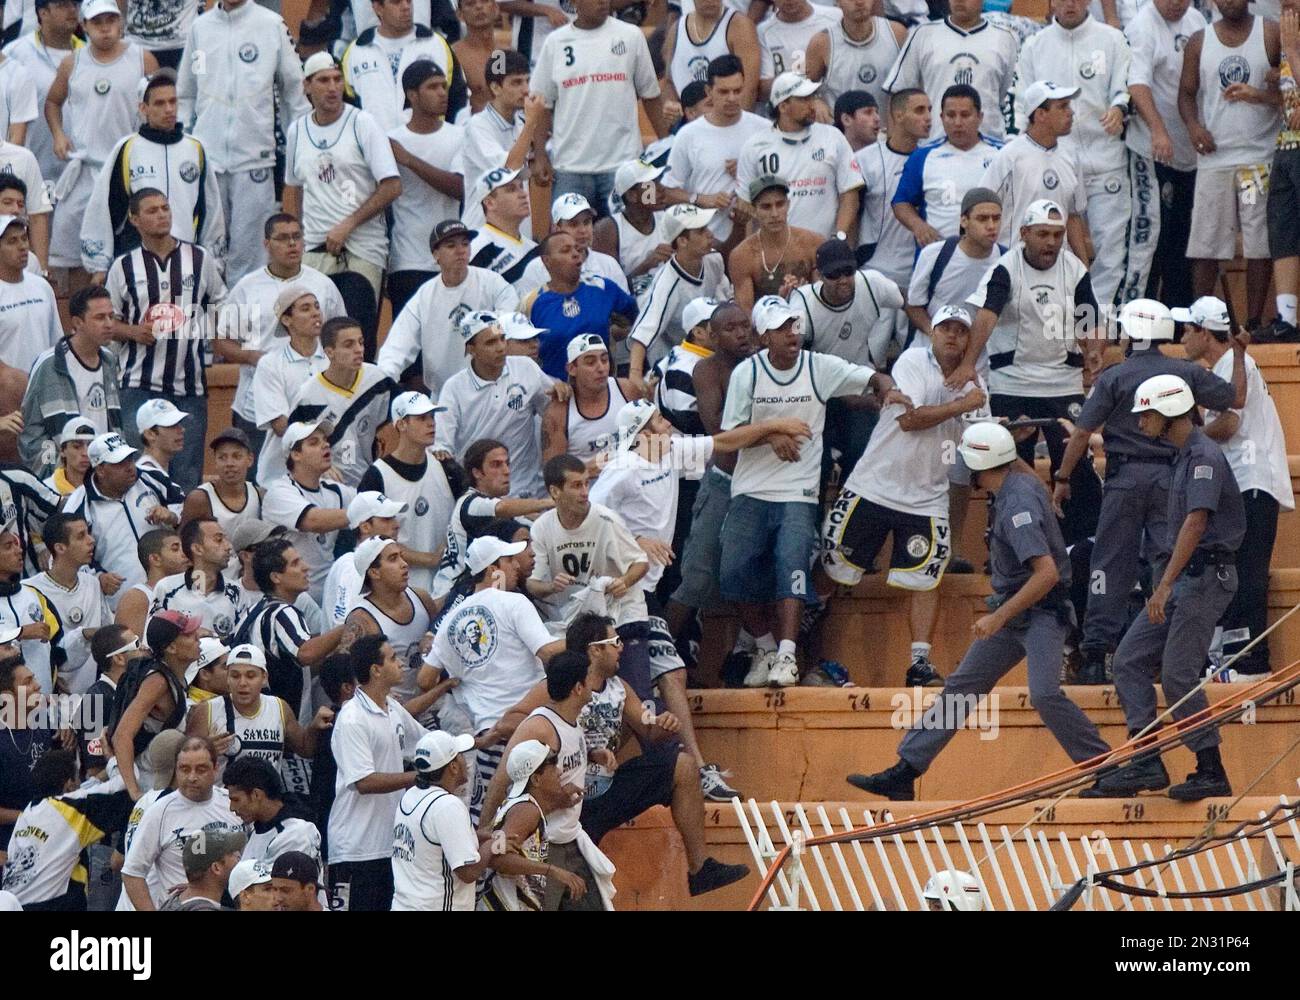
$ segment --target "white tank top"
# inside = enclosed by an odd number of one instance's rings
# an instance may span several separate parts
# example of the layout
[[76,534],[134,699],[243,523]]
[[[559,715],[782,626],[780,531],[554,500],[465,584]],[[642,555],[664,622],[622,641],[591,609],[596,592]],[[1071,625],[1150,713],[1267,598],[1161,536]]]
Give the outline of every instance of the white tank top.
[[704,82],[707,77],[708,64],[714,59],[729,54],[727,34],[731,20],[735,15],[735,11],[724,8],[721,18],[709,35],[699,45],[691,40],[687,28],[688,15],[683,15],[678,22],[676,32],[676,42],[670,68],[670,75],[674,86],[680,94],[685,87],[694,81]]
[[567,453],[587,461],[599,454],[615,447],[617,439],[617,417],[619,410],[626,400],[616,378],[610,376],[607,380],[608,397],[606,408],[599,417],[592,418],[584,417],[578,409],[576,392],[569,400],[567,417]]
[[403,669],[402,681],[394,687],[392,693],[399,702],[404,702],[420,693],[416,680],[423,656],[420,650],[420,644],[429,628],[431,620],[423,603],[415,591],[408,587],[405,592],[412,609],[409,620],[403,624],[392,618],[375,606],[368,596],[361,597],[353,609],[363,609],[374,619],[380,630],[391,643]]
[[[660,244],[666,242],[662,232],[662,213],[655,213],[652,217],[655,226],[649,234],[643,234],[628,222],[623,214],[619,213],[613,216],[617,229],[619,244],[619,263],[627,273],[633,271],[646,261]],[[653,269],[628,280],[630,292],[638,301],[638,306],[644,306],[644,298],[655,273]]]
[[765,444],[741,450],[738,457],[732,483],[731,497],[747,496],[770,502],[817,502],[826,404],[818,393],[813,371],[818,355],[802,350],[793,370],[773,370],[765,350],[737,367],[750,366],[738,385],[739,391],[748,390],[753,378],[751,424],[778,417],[804,420],[811,429],[812,439],[801,444],[799,459],[793,462],[781,461],[770,446]]
[[[400,518],[397,540],[403,545],[415,551],[433,553],[444,543],[455,501],[441,464],[429,456],[422,478],[414,482],[399,474],[386,460],[378,460],[371,466],[380,477],[383,494],[408,504],[408,512]],[[432,591],[435,570],[411,566],[409,585]]]
[[1245,83],[1261,89],[1267,86],[1264,78],[1271,69],[1264,40],[1264,18],[1255,16],[1249,37],[1243,44],[1234,48],[1223,45],[1213,24],[1206,27],[1200,62],[1200,103],[1203,123],[1215,140],[1216,151],[1199,157],[1198,168],[1224,168],[1271,163],[1281,119],[1279,108],[1244,102],[1224,101],[1223,92],[1234,83]]
[[[239,511],[230,510],[221,500],[214,485],[206,481],[199,484],[198,489],[207,495],[212,513],[228,539],[232,539],[236,527],[243,521],[261,519],[261,497],[252,483],[245,483],[245,502]],[[224,576],[233,583],[241,576],[242,569],[237,552],[232,552],[231,559],[224,572]]]
[[[537,716],[545,719],[552,724],[561,743],[557,761],[561,784],[584,788],[587,763],[586,742],[580,726],[570,724],[551,709],[542,706],[533,710],[529,717]],[[560,844],[570,843],[576,839],[580,828],[580,804],[555,811],[547,816],[547,836],[549,842]]]
[[[593,691],[591,700],[579,716],[578,722],[583,731],[588,750],[606,749],[615,754],[620,748],[627,687],[618,677],[607,679],[603,690]],[[604,793],[613,779],[613,772],[606,766],[589,759],[586,774],[586,798],[594,798]]]
[[234,738],[225,762],[247,756],[265,760],[278,770],[284,755],[285,743],[284,707],[281,699],[263,694],[260,699],[257,711],[251,716],[244,716],[225,695],[207,701],[211,734],[215,736],[232,731],[229,723],[233,719]]
[[820,96],[832,107],[841,94],[855,90],[869,92],[883,108],[887,103],[882,86],[884,79],[896,61],[900,47],[887,19],[877,16],[872,18],[873,33],[867,42],[855,42],[845,34],[842,23],[833,25],[828,30],[830,41],[828,64]]
[[139,125],[139,81],[144,77],[143,50],[135,43],[128,43],[124,52],[113,62],[103,65],[94,59],[91,46],[80,47],[73,52],[73,65],[68,84],[68,97],[64,104],[65,129],[75,149],[81,152],[88,163],[98,167],[105,162],[118,140],[136,131]]

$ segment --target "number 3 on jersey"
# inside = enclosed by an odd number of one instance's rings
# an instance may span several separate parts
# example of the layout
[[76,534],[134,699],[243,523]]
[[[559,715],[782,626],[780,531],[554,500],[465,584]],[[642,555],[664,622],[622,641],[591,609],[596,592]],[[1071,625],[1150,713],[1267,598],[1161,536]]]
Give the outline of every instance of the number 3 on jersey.
[[565,60],[565,66],[573,66],[576,60],[573,45],[565,45],[563,49]]
[[574,553],[566,553],[561,560],[566,574],[572,577],[580,579],[586,577],[590,570],[590,553],[583,553],[580,558]]

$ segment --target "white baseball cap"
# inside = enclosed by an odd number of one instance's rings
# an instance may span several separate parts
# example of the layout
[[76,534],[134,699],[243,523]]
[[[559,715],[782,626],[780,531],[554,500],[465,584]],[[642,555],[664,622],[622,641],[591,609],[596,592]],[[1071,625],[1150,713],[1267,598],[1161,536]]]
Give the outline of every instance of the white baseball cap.
[[[1021,225],[1026,226],[1044,225],[1056,227],[1066,227],[1066,214],[1059,204],[1049,199],[1040,199],[1030,204],[1025,211]],[[1053,213],[1057,214],[1058,218],[1052,218]]]
[[475,188],[474,196],[471,203],[480,202],[495,190],[510,183],[520,176],[520,170],[511,170],[503,166],[488,171],[481,176]]
[[566,193],[554,202],[551,207],[551,216],[553,224],[574,219],[583,212],[590,212],[594,218],[596,214],[585,197],[576,193]]
[[682,312],[682,328],[688,332],[699,326],[708,322],[720,303],[715,297],[696,297],[687,303]]
[[137,450],[129,445],[121,434],[116,432],[111,432],[97,436],[92,441],[87,449],[91,465],[96,467],[103,464],[116,464],[124,461],[137,454]]
[[518,312],[498,312],[496,316],[506,340],[521,341],[533,339],[548,331],[544,328],[540,328],[533,325],[527,316]]
[[968,310],[960,305],[944,305],[936,312],[931,321],[932,327],[944,322],[952,320],[958,321],[969,328],[973,325],[973,320]]
[[598,351],[608,352],[608,347],[606,343],[598,334],[582,334],[569,340],[566,351],[567,363],[572,363],[585,354]]
[[1080,87],[1066,87],[1058,85],[1049,80],[1039,80],[1030,85],[1026,90],[1024,95],[1025,111],[1029,115],[1047,101],[1055,99],[1072,98],[1080,93]]
[[1211,330],[1226,332],[1232,328],[1226,305],[1221,299],[1213,296],[1202,296],[1193,302],[1190,307],[1170,309],[1171,318],[1176,322],[1195,325]]
[[786,300],[774,295],[760,297],[752,309],[751,318],[756,332],[760,336],[769,331],[780,327],[791,320],[799,320],[799,314]]
[[286,453],[292,450],[300,443],[308,438],[319,429],[323,429],[328,426],[323,422],[317,421],[315,422],[297,422],[289,424],[282,438],[283,447]]
[[658,411],[655,405],[647,400],[641,399],[625,403],[618,412],[616,422],[620,446],[626,449],[633,445],[637,436],[649,423]]
[[384,550],[391,545],[398,545],[397,540],[376,536],[366,539],[358,544],[353,553],[353,563],[356,570],[361,579],[361,584],[363,591],[366,585],[365,580],[367,571]]
[[770,93],[769,104],[774,109],[786,100],[792,97],[808,97],[815,93],[820,87],[820,83],[811,80],[803,74],[792,72],[785,72],[778,75],[773,82]]
[[84,417],[76,416],[66,421],[57,440],[60,445],[73,441],[93,441],[96,435],[95,429],[92,423]]
[[404,418],[429,413],[445,412],[447,408],[434,403],[432,399],[426,394],[414,391],[408,391],[395,397],[390,407],[390,417],[395,422]]
[[466,556],[468,568],[472,574],[477,574],[504,557],[518,555],[524,551],[528,543],[524,541],[514,542],[506,542],[494,536],[481,536],[469,545]]
[[470,313],[463,318],[459,324],[458,329],[465,343],[471,342],[477,334],[495,325],[500,325],[495,313],[484,311],[476,311]]
[[396,517],[407,512],[409,508],[408,503],[387,496],[380,491],[365,491],[357,494],[347,508],[349,527],[355,530],[364,522],[373,517]]
[[18,624],[11,626],[0,626],[0,644],[7,644],[18,639],[22,629]]
[[80,17],[82,21],[88,21],[101,14],[110,13],[121,16],[121,11],[116,0],[85,0],[80,9]]
[[413,765],[417,771],[430,772],[439,770],[451,762],[457,755],[473,749],[475,741],[473,736],[468,734],[454,735],[441,730],[436,730],[425,734],[417,743],[413,757]]
[[261,861],[249,858],[239,862],[231,872],[228,883],[228,890],[232,899],[237,899],[240,894],[252,886],[269,883],[272,879],[271,870]]
[[249,643],[244,643],[232,647],[227,656],[227,667],[232,667],[238,665],[251,665],[257,667],[266,672],[267,666],[265,655],[261,649]]
[[288,331],[279,321],[300,299],[316,295],[311,289],[301,284],[290,284],[280,290],[276,297],[273,307],[273,311],[276,321],[276,336],[288,336]]
[[323,51],[312,54],[303,64],[303,76],[304,82],[316,73],[327,69],[338,68],[338,64],[329,52]]
[[716,213],[715,209],[703,209],[687,203],[672,206],[665,211],[663,225],[664,241],[671,245],[683,232],[704,228],[709,225]]
[[21,225],[26,229],[29,224],[26,216],[12,215],[0,215],[0,237],[12,225],[16,223]]
[[201,670],[211,665],[223,656],[228,654],[231,650],[218,638],[209,636],[199,639],[199,653],[197,659],[186,668],[185,676],[186,684],[192,684]]
[[512,749],[507,762],[507,774],[512,783],[507,797],[514,797],[523,794],[532,775],[542,766],[552,753],[550,748],[539,740],[525,740]]
[[660,179],[666,171],[666,167],[656,166],[642,159],[638,158],[624,162],[619,166],[615,173],[614,184],[614,191],[621,196],[636,185]]
[[137,410],[136,417],[138,430],[142,435],[145,430],[161,427],[173,427],[189,416],[166,399],[156,398],[144,402]]

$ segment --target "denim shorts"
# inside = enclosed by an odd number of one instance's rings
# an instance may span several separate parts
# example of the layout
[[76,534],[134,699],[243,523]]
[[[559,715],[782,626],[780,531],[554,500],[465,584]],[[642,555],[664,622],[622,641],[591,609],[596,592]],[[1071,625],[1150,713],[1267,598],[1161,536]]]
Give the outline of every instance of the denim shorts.
[[810,574],[818,546],[818,507],[815,503],[762,501],[748,496],[732,497],[721,535],[720,589],[723,599],[734,602],[752,604],[791,598],[810,601],[813,597]]

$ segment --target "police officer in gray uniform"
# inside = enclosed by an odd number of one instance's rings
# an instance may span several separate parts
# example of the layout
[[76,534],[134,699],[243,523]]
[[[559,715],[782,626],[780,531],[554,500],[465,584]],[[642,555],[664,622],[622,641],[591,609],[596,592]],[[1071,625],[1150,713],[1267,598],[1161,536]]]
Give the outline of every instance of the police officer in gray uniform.
[[[1214,631],[1237,588],[1235,557],[1247,527],[1240,489],[1220,446],[1193,425],[1195,402],[1190,386],[1182,378],[1168,374],[1151,377],[1137,388],[1133,405],[1143,434],[1168,441],[1178,450],[1171,478],[1167,519],[1171,554],[1158,586],[1121,641],[1114,659],[1114,680],[1131,738],[1155,721],[1157,707],[1152,678],[1159,667],[1166,701],[1172,705],[1197,686]],[[1168,789],[1171,798],[1187,801],[1232,794],[1219,752],[1220,734],[1215,727],[1186,740],[1198,759],[1196,769],[1184,783]],[[1124,797],[1169,787],[1170,780],[1159,754],[1152,754],[1109,773],[1082,795],[1089,797]],[[1201,690],[1171,713],[1176,722],[1204,709],[1209,702]]]
[[1138,575],[1140,554],[1153,568],[1153,578],[1158,578],[1168,557],[1166,516],[1171,468],[1176,450],[1166,439],[1153,439],[1141,433],[1133,408],[1134,390],[1147,379],[1158,374],[1176,374],[1190,385],[1196,404],[1218,411],[1245,406],[1245,373],[1235,371],[1231,385],[1205,368],[1183,358],[1166,357],[1158,346],[1174,339],[1174,322],[1170,311],[1156,300],[1140,299],[1127,303],[1120,312],[1120,326],[1130,342],[1126,360],[1101,372],[1080,412],[1055,479],[1054,500],[1059,511],[1070,496],[1070,476],[1087,451],[1090,434],[1102,427],[1106,456],[1106,477],[1090,567],[1089,595],[1080,650],[1084,657],[1076,679],[1081,684],[1106,684],[1108,662],[1128,623],[1127,604]]
[[848,776],[849,784],[892,800],[913,800],[915,783],[966,720],[976,699],[987,694],[1021,659],[1027,657],[1030,698],[1039,715],[1071,759],[1078,763],[1110,751],[1091,721],[1060,689],[1061,650],[1073,617],[1068,597],[1070,563],[1049,495],[1033,470],[1018,460],[1015,441],[1001,424],[985,422],[969,426],[958,449],[977,486],[995,495],[990,512],[989,556],[993,594],[988,601],[992,610],[972,625],[976,640],[918,725],[906,733],[899,747],[899,762],[881,773]]

